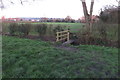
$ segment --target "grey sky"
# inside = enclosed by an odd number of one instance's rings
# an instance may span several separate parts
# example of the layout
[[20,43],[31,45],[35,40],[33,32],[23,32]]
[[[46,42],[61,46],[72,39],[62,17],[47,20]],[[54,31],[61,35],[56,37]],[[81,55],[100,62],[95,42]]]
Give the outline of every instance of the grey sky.
[[[8,0],[2,0],[5,1],[7,8],[1,11],[0,12],[2,12],[2,16],[1,14],[0,16],[11,17],[51,17],[64,18],[69,15],[70,16],[75,19],[77,19],[83,16],[83,11],[82,4],[80,0],[37,0],[34,2],[33,2],[30,0],[29,1],[31,2],[27,3],[25,1],[23,6],[22,6],[19,1],[20,0],[11,0],[16,3],[12,5],[8,2],[6,1]],[[94,15],[98,15],[100,11],[100,8],[102,8],[106,5],[118,5],[116,1],[117,0],[95,0],[94,6],[93,10],[94,9],[93,13]],[[90,8],[90,1],[92,0],[86,0],[86,1],[88,8],[88,12]]]

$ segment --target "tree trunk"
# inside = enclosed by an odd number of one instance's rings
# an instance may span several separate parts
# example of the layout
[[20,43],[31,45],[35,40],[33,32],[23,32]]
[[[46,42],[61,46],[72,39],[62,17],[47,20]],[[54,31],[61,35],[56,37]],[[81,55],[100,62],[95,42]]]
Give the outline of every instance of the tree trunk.
[[92,32],[92,14],[93,10],[94,0],[91,0],[90,15],[88,13],[86,4],[85,0],[81,0],[82,2],[83,10],[85,18],[86,23],[86,27],[89,34],[90,33]]
[[95,0],[91,1],[90,14],[90,34],[92,31],[92,22],[93,22],[92,18],[92,14],[93,10],[94,1]]
[[89,31],[90,30],[89,25],[89,15],[87,10],[86,3],[84,2],[82,2],[83,10],[85,18],[87,31]]

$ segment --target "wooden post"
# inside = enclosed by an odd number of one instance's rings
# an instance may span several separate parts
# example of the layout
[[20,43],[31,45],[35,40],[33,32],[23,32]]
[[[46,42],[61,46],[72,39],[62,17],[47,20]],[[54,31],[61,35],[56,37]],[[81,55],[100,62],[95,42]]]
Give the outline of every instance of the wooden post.
[[56,37],[56,42],[59,41],[59,34],[60,33],[56,32],[57,36]]
[[[56,32],[57,36],[56,34],[56,42],[61,41],[67,39],[68,42],[70,38],[69,37],[69,33],[70,35],[69,30],[64,30],[66,31]],[[60,38],[60,39],[59,40],[59,38]]]
[[61,38],[60,36],[60,40],[63,40],[63,36],[62,37],[61,35],[64,35],[62,34],[64,33],[60,33],[60,34]]
[[67,41],[69,41],[69,31],[68,29],[67,36]]

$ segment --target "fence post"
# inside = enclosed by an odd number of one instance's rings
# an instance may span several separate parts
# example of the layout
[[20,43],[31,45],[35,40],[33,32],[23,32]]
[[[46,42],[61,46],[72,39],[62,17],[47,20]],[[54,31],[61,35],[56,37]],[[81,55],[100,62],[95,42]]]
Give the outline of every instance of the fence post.
[[68,29],[67,36],[67,41],[69,41],[69,31]]
[[[68,42],[70,39],[69,37],[71,36],[69,36],[70,32],[69,31],[71,30],[65,30],[67,31],[56,32],[56,42],[61,41],[67,39]],[[59,38],[60,36],[60,40]],[[64,34],[63,35],[63,33],[64,33]]]
[[[63,40],[63,36],[61,36],[60,39]],[[63,35],[63,33],[60,33],[60,35]]]
[[59,41],[58,32],[56,32],[57,36],[56,37],[56,42]]

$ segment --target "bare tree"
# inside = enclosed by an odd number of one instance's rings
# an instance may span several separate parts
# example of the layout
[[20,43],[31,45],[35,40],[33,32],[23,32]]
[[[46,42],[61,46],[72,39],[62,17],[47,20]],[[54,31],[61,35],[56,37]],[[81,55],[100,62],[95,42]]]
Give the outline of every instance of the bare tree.
[[[5,8],[7,4],[5,2],[12,4],[15,4],[15,0],[0,0],[0,8],[3,9]],[[16,0],[22,5],[24,5],[25,2],[35,1],[37,0]]]
[[0,1],[0,8],[3,9],[4,7],[3,1],[1,0]]
[[120,0],[115,0],[118,2],[118,6],[120,6]]
[[90,18],[92,18],[92,14],[93,10],[94,0],[91,0],[90,13],[88,14],[87,6],[86,5],[86,1],[85,0],[81,0],[82,2],[83,10],[86,22],[86,26],[89,31],[91,32],[92,28],[91,30],[92,23],[92,19]]

